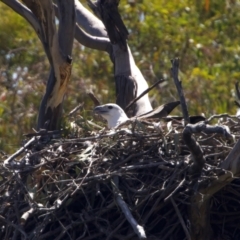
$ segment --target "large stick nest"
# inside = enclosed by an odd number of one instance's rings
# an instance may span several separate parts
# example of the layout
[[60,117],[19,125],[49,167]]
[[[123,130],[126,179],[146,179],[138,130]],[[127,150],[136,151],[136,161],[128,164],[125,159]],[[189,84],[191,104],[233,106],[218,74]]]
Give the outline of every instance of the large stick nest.
[[[147,239],[189,239],[190,224],[189,220],[190,202],[191,198],[197,191],[199,183],[205,182],[206,186],[220,175],[226,173],[217,166],[226,158],[235,143],[235,136],[239,137],[240,127],[238,118],[227,118],[221,119],[220,125],[228,126],[231,132],[230,137],[223,134],[206,134],[202,132],[193,135],[202,148],[206,160],[200,175],[197,179],[193,176],[191,168],[193,163],[190,153],[182,139],[182,132],[184,128],[182,124],[174,122],[157,124],[136,121],[129,125],[115,130],[90,131],[82,133],[80,137],[57,138],[49,135],[33,137],[25,147],[12,157],[7,166],[1,166],[0,171],[1,178],[0,193],[1,209],[0,218],[1,226],[0,239],[138,239],[146,235]],[[236,179],[226,186],[211,198],[210,211],[210,220],[215,239],[240,239],[240,206],[239,202],[240,192],[240,181]]]

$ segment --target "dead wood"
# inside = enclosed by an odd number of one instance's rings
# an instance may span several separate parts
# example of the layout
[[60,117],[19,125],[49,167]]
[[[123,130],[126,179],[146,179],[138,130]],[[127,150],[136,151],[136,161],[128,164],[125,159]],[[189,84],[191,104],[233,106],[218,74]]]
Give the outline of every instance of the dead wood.
[[99,16],[107,30],[108,36],[112,44],[116,44],[120,46],[120,47],[123,51],[127,51],[127,39],[129,34],[127,29],[124,24],[119,13],[118,8],[119,0],[107,1],[109,0],[99,0],[95,2],[88,1],[88,4],[95,14]]
[[169,115],[180,103],[180,101],[174,101],[176,102],[172,102],[164,104],[151,111],[136,117],[140,118],[155,118],[160,119],[165,117]]
[[160,80],[158,81],[154,84],[141,93],[139,96],[134,99],[128,104],[124,110],[125,111],[126,111],[127,113],[128,109],[130,109],[132,105],[145,95],[159,84],[163,82],[164,82],[164,80]]
[[189,117],[188,110],[186,102],[183,91],[182,86],[181,80],[180,82],[178,75],[179,67],[179,59],[173,59],[175,60],[171,60],[172,64],[172,66],[171,70],[173,79],[177,89],[179,98],[181,105],[183,116],[185,123],[185,124],[189,123]]
[[[136,65],[130,49],[127,43],[128,32],[122,20],[118,10],[118,5],[119,1],[109,1],[103,1],[89,2],[89,6],[93,9],[93,11],[102,21],[106,29],[109,39],[111,43],[111,49],[106,46],[110,55],[110,57],[114,64],[114,72],[116,88],[116,103],[124,109],[135,99],[141,95],[147,88],[148,90],[148,85],[141,72]],[[131,110],[127,111],[128,117],[132,117],[151,111],[152,107],[149,99],[148,94],[144,94],[139,100],[134,103]]]

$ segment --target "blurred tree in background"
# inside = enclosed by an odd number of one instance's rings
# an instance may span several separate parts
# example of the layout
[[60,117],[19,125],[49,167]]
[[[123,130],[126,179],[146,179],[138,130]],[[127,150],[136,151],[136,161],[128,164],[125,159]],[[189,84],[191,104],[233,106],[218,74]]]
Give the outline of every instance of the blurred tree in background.
[[[156,89],[149,93],[154,107],[177,99],[176,90],[170,75],[170,60],[178,56],[181,62],[180,75],[186,96],[190,115],[203,113],[207,116],[216,113],[228,112],[235,115],[236,109],[233,103],[234,99],[232,92],[234,88],[234,84],[240,77],[240,47],[239,42],[240,18],[240,0],[174,0],[170,1],[162,0],[121,0],[120,5],[120,11],[125,24],[129,30],[130,36],[128,42],[138,65],[150,85],[162,78],[167,80]],[[28,133],[36,124],[37,114],[41,99],[44,93],[49,70],[49,65],[40,41],[30,25],[22,17],[0,2],[0,142],[0,149],[8,153],[13,152],[21,143],[23,133]],[[73,49],[73,69],[72,76],[64,102],[64,111],[65,115],[80,103],[84,101],[84,109],[82,114],[91,120],[93,106],[92,101],[87,97],[86,92],[91,89],[102,103],[115,102],[115,96],[114,79],[112,65],[106,53],[86,48],[75,41]],[[174,114],[181,114],[180,109],[176,109]],[[87,5],[85,0],[81,3]]]

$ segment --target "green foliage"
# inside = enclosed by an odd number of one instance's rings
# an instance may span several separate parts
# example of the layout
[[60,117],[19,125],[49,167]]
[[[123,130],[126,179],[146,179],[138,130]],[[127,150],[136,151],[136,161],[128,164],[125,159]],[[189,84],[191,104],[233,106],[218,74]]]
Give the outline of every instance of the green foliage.
[[[150,1],[144,0],[121,0],[120,5],[120,11],[126,25],[130,32],[129,43],[137,64],[150,85],[162,78],[166,80],[164,84],[154,90],[150,93],[154,107],[170,101],[178,99],[177,93],[169,71],[171,66],[170,60],[176,57],[180,57],[180,76],[191,115],[205,113],[208,117],[210,114],[227,112],[233,114],[237,111],[233,103],[234,99],[231,93],[234,88],[234,83],[239,80],[240,72],[240,48],[239,44],[240,10],[238,1],[212,0],[199,1],[195,0],[154,0]],[[0,3],[0,67],[1,71],[0,80],[0,148],[8,152],[13,152],[13,146],[18,147],[24,133],[30,132],[35,125],[41,98],[44,93],[49,70],[49,65],[41,44],[36,34],[25,20],[2,3]],[[86,94],[87,90],[92,90],[102,103],[115,101],[113,66],[106,53],[86,48],[75,42],[74,44],[72,77],[65,100],[64,109],[65,115],[79,103],[84,102],[84,108],[87,118],[92,119],[93,104]],[[180,108],[173,113],[181,114]]]

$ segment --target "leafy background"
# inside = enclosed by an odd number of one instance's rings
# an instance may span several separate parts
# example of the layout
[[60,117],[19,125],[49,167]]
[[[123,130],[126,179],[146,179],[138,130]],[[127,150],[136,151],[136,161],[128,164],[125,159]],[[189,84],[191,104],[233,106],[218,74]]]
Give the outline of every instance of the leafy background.
[[[174,0],[170,1],[164,0],[121,0],[120,5],[120,11],[126,25],[130,32],[129,43],[137,64],[150,85],[162,78],[167,80],[157,88],[150,92],[151,101],[154,107],[177,99],[177,93],[170,74],[171,59],[179,57],[181,62],[180,75],[191,115],[204,113],[207,116],[217,113],[223,113],[236,114],[236,108],[234,101],[234,85],[240,76],[240,48],[239,43],[240,21],[240,0]],[[22,17],[0,2],[0,137],[0,150],[9,153],[16,150],[23,139],[23,134],[31,132],[36,123],[38,109],[44,92],[49,70],[49,65],[41,44],[32,28]],[[75,41],[73,52],[73,70],[64,105],[64,116],[80,103],[84,103],[84,108],[80,114],[89,119],[92,118],[93,104],[86,94],[87,90],[92,90],[102,103],[115,102],[115,94],[113,70],[113,66],[107,54],[84,47]],[[180,109],[175,109],[174,114],[181,114]],[[85,0],[81,3],[86,4]]]

